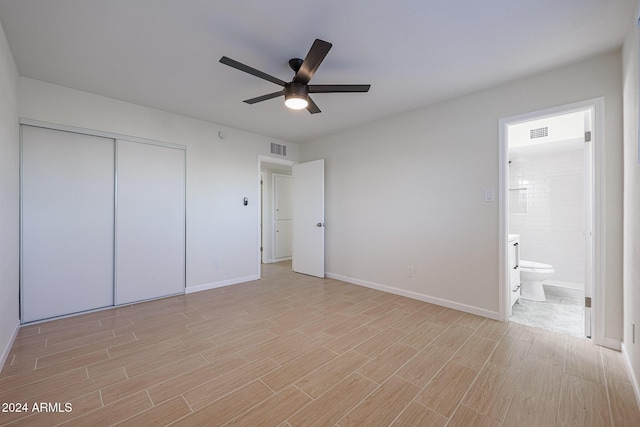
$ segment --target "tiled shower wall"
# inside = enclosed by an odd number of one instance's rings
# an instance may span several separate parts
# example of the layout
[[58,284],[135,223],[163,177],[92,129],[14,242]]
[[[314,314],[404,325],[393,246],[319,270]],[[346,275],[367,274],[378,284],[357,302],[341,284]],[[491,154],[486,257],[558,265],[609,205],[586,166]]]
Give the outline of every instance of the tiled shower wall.
[[512,162],[509,166],[509,197],[520,195],[520,203],[513,203],[510,199],[509,233],[520,234],[520,253],[522,259],[547,263],[554,266],[556,273],[552,280],[577,283],[584,289],[585,252],[584,247],[584,150],[575,150],[549,154],[537,154],[532,156],[511,158]]

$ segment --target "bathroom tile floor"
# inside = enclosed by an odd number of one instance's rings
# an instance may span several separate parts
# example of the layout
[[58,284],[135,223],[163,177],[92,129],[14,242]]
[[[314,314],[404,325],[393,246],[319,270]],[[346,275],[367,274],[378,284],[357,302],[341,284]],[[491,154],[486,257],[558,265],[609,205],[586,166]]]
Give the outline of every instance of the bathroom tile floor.
[[562,289],[551,286],[545,286],[545,290],[547,301],[543,302],[539,302],[522,299],[518,303],[514,304],[510,320],[522,324],[578,337],[584,337],[584,327],[583,304],[584,293],[580,291]]

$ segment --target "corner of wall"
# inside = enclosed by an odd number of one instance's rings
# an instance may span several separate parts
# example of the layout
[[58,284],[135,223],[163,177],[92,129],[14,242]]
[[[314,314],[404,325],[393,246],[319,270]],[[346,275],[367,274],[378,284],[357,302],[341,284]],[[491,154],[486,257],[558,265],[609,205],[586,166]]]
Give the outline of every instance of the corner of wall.
[[0,91],[3,95],[0,101],[0,273],[0,333],[0,370],[4,365],[19,328],[19,171],[19,134],[17,96],[18,75],[16,66],[4,32],[0,23]]

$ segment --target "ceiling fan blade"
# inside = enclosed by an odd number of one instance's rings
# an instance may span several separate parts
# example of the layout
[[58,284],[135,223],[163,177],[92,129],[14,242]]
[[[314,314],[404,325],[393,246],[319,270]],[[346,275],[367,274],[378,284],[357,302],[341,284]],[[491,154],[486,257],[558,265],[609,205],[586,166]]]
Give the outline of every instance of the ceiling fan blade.
[[222,56],[219,62],[223,64],[227,65],[231,67],[255,76],[271,82],[284,87],[286,83],[282,80],[239,62],[225,56]]
[[316,39],[304,60],[300,68],[297,72],[292,82],[307,84],[313,76],[332,46],[331,43],[318,39]]
[[280,90],[280,91],[275,92],[257,97],[242,101],[249,104],[254,104],[263,101],[278,97],[284,94],[284,90]]
[[310,97],[307,97],[308,103],[307,110],[312,114],[320,113],[321,111],[317,105],[315,103]]
[[342,93],[355,92],[368,92],[371,85],[367,84],[344,84],[332,85],[326,84],[328,85],[308,85],[309,93],[337,93],[344,92]]

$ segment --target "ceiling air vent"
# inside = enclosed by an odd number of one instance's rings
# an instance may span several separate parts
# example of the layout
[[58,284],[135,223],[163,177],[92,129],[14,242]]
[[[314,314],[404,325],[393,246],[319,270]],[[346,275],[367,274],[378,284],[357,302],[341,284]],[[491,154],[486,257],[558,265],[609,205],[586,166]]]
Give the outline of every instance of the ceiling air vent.
[[530,129],[530,139],[533,139],[546,137],[549,135],[548,131],[548,127],[540,127],[542,128]]
[[288,148],[284,145],[274,143],[270,143],[270,152],[273,154],[281,155],[282,156],[286,156],[286,148]]

